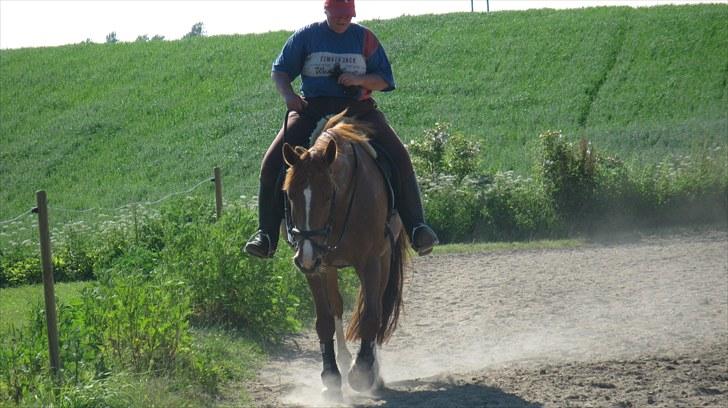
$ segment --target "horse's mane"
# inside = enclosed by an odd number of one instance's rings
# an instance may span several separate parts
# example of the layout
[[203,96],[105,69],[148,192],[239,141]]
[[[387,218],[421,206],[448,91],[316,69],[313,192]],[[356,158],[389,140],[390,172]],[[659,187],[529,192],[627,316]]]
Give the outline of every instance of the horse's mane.
[[[348,109],[327,119],[319,135],[315,130],[313,136],[316,137],[327,135],[337,137],[337,143],[339,139],[356,143],[364,143],[370,139],[366,136],[372,132],[368,125],[360,121],[350,117],[346,117]],[[316,148],[315,142],[313,147]]]
[[308,177],[301,177],[301,173],[307,173],[311,171],[316,171],[324,167],[324,152],[329,141],[333,139],[337,144],[337,155],[341,154],[343,147],[346,142],[361,144],[368,150],[373,148],[367,143],[369,140],[367,134],[371,134],[371,128],[363,122],[350,117],[346,117],[347,109],[340,113],[322,121],[326,120],[325,125],[317,127],[312,136],[314,140],[311,148],[307,150],[299,146],[295,148],[296,152],[301,156],[301,162],[309,162],[305,170],[302,168],[297,169],[293,167],[288,169],[283,188],[284,191],[288,191],[291,186]]

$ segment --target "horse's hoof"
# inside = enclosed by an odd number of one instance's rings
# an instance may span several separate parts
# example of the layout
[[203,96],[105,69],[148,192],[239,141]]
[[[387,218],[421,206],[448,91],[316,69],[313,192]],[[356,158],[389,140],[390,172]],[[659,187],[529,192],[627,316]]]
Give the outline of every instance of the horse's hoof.
[[343,402],[343,393],[341,388],[336,388],[332,387],[330,388],[324,388],[321,393],[323,398],[326,402]]
[[370,390],[375,383],[376,377],[374,371],[371,369],[363,368],[358,365],[354,365],[349,372],[348,377],[348,382],[352,389],[358,392],[365,392]]
[[375,382],[370,390],[370,393],[375,396],[380,396],[386,391],[386,387],[382,378],[378,376],[375,381]]
[[341,376],[338,370],[324,370],[321,375],[321,378],[325,389],[339,389],[340,391],[342,385]]

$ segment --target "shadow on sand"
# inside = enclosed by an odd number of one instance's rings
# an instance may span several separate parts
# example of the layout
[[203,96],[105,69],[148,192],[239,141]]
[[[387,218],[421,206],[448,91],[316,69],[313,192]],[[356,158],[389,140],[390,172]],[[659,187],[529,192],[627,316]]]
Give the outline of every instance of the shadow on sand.
[[448,382],[415,380],[407,380],[387,384],[386,388],[378,393],[376,397],[352,396],[349,403],[356,407],[370,406],[399,408],[404,407],[437,408],[459,408],[485,407],[492,408],[496,407],[519,408],[539,408],[543,406],[541,403],[529,402],[513,394],[509,394],[497,388],[481,384],[453,384]]

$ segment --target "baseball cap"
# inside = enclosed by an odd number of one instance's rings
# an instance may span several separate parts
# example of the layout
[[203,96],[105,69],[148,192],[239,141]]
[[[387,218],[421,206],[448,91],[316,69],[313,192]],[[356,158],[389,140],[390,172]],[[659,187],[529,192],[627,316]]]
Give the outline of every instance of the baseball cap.
[[356,16],[354,0],[325,0],[324,4],[324,8],[331,16],[336,17],[354,17]]

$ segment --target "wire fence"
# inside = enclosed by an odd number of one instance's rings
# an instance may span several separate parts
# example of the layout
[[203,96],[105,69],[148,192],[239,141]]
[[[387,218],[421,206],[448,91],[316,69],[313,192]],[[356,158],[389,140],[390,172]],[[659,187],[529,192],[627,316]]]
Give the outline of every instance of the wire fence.
[[[106,207],[98,206],[82,209],[75,209],[53,204],[52,197],[49,197],[48,209],[51,214],[53,230],[77,223],[86,222],[90,224],[102,224],[109,220],[118,219],[131,212],[142,212],[176,197],[192,195],[198,193],[206,184],[215,186],[214,195],[210,200],[215,200],[218,216],[223,208],[222,181],[219,171],[214,171],[215,177],[202,179],[187,189],[167,193],[158,199],[143,201],[136,201],[113,207]],[[7,219],[0,221],[0,248],[17,245],[22,243],[35,245],[38,241],[37,220],[34,213],[37,209],[33,207]],[[239,185],[237,191],[243,191],[239,198],[248,200],[247,205],[254,205],[255,195],[245,193],[257,192],[258,185]],[[216,177],[220,179],[216,184]]]
[[128,203],[116,208],[95,207],[81,210],[68,209],[61,207],[49,206],[50,209],[66,212],[75,213],[85,213],[97,211],[117,212],[129,207],[140,206],[150,206],[159,204],[173,197],[191,193],[204,184],[214,181],[214,179],[206,179],[201,181],[189,189],[183,191],[170,193],[155,201],[144,201]]
[[0,221],[0,226],[13,223],[14,222],[20,219],[24,216],[31,214],[32,214],[32,210],[26,210],[26,211],[17,216],[10,219],[4,221]]

